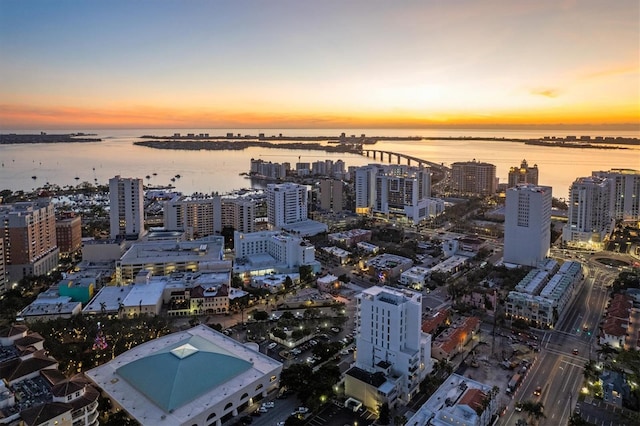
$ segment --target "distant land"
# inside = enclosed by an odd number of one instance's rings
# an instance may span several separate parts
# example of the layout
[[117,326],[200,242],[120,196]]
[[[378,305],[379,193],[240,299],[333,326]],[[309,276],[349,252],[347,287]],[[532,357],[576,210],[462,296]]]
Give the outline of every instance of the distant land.
[[91,138],[87,136],[97,136],[94,134],[76,133],[66,134],[49,134],[42,132],[38,134],[0,134],[0,144],[25,144],[48,143],[64,143],[87,142],[99,142],[103,140],[99,138]]

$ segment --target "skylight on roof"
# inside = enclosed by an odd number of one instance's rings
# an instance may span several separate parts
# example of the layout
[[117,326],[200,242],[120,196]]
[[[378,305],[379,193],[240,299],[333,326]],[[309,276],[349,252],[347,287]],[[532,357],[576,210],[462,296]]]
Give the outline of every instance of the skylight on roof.
[[188,343],[185,344],[180,346],[170,351],[173,355],[180,359],[183,359],[199,351],[198,350],[198,349],[192,345]]

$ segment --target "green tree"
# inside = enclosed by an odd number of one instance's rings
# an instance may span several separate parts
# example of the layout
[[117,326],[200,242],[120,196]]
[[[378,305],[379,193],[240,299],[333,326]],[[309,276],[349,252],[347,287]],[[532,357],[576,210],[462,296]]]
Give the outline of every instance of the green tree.
[[269,315],[268,312],[260,310],[256,310],[258,311],[254,311],[253,315],[253,319],[257,321],[264,321],[269,319]]
[[380,404],[379,410],[378,423],[382,425],[388,425],[390,421],[390,412],[388,404],[386,402],[381,405]]
[[535,401],[528,400],[520,403],[520,407],[522,408],[522,411],[526,413],[531,424],[537,423],[541,419],[546,417],[543,412],[544,408],[543,403],[539,401]]

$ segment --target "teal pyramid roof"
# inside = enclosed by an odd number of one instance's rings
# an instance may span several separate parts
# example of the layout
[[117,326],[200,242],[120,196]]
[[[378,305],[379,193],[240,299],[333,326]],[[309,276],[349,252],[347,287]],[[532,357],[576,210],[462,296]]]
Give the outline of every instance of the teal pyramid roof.
[[192,336],[149,355],[129,363],[117,369],[117,373],[131,385],[165,411],[171,411],[243,373],[252,367],[252,363],[236,357],[221,347],[199,336]]

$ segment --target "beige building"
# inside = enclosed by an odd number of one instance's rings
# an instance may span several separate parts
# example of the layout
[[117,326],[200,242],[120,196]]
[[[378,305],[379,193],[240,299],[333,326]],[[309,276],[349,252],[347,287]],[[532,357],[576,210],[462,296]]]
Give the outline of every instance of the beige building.
[[330,179],[320,180],[320,206],[323,210],[335,212],[340,212],[344,209],[343,194],[344,186],[341,180]]
[[492,164],[474,160],[465,162],[456,162],[451,165],[452,191],[462,195],[469,195],[488,196],[492,195],[496,192],[497,188],[496,166]]
[[35,276],[47,274],[57,267],[59,259],[59,251],[56,241],[56,230],[54,206],[45,198],[37,201],[0,205],[0,224],[4,241],[5,252],[4,256],[6,272],[10,283],[19,281],[23,277],[31,275]]

